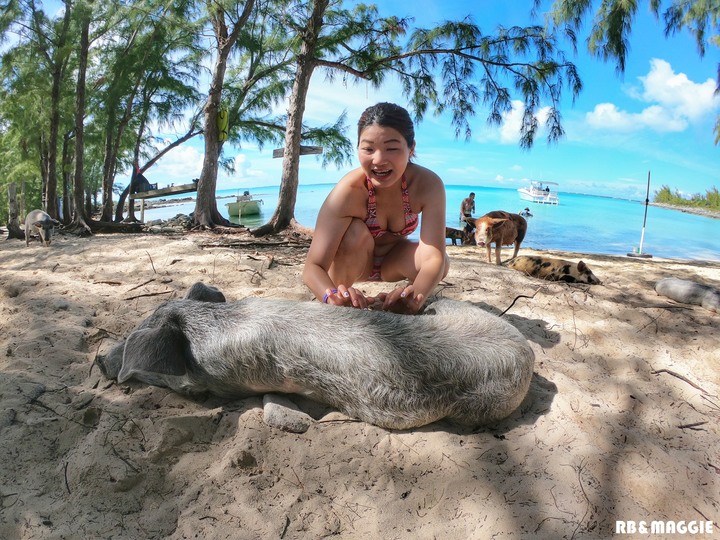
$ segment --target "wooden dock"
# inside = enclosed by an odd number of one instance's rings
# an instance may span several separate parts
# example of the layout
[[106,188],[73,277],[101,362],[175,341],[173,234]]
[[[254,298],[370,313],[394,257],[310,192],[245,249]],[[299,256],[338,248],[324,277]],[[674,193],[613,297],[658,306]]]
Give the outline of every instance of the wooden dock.
[[135,199],[141,199],[141,214],[140,221],[144,223],[145,200],[147,199],[156,198],[168,195],[172,195],[185,193],[196,192],[197,190],[197,183],[191,183],[189,184],[175,185],[157,189],[131,194],[129,203],[133,205]]
[[197,191],[197,183],[193,183],[189,184],[186,184],[170,186],[166,187],[133,194],[130,195],[130,199],[146,199],[155,198],[167,195],[172,195],[193,192]]

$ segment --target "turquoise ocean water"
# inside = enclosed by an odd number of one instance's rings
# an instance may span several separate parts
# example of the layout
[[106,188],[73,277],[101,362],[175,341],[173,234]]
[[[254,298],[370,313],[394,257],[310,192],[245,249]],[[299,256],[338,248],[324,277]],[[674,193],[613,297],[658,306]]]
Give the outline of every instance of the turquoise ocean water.
[[[446,186],[447,200],[447,225],[459,229],[459,210],[461,201],[473,190],[476,194],[476,217],[496,209],[517,213],[527,206],[534,216],[528,219],[528,230],[523,246],[531,248],[614,255],[624,255],[639,247],[645,209],[644,202],[560,192],[560,204],[556,206],[536,204],[521,200],[516,189],[466,186]],[[658,257],[691,260],[707,260],[720,261],[720,220],[657,207],[649,206],[642,252]],[[246,189],[257,199],[263,199],[261,216],[241,220],[242,224],[252,228],[263,224],[275,212],[278,196],[278,187],[218,190],[218,209],[227,217],[226,203],[233,197]],[[319,209],[333,185],[329,184],[299,186],[295,212],[296,220],[307,226],[314,227]],[[145,211],[145,220],[167,219],[179,213],[190,214],[194,209],[194,201]]]

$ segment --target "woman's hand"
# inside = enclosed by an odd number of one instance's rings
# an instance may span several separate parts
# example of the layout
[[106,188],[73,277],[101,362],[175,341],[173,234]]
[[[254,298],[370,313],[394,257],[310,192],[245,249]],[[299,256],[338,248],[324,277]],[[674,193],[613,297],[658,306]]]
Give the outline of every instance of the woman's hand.
[[424,304],[426,298],[421,294],[415,294],[413,284],[403,287],[399,287],[389,293],[382,293],[377,296],[377,300],[382,302],[382,310],[388,311],[401,314],[416,314]]
[[364,296],[362,292],[352,287],[347,287],[341,284],[335,289],[326,289],[323,299],[324,303],[340,306],[353,307],[359,309],[367,309],[368,305],[368,299]]

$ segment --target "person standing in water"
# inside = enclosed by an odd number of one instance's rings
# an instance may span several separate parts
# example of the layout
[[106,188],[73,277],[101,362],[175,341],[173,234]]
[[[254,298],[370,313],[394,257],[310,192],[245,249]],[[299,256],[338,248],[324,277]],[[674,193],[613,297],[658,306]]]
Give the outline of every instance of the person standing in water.
[[[445,249],[445,189],[442,181],[436,173],[412,162],[415,151],[414,123],[405,109],[393,103],[379,103],[363,111],[358,123],[358,157],[360,166],[346,174],[332,190],[320,209],[313,238],[304,266],[303,279],[318,300],[330,304],[364,309],[371,305],[399,313],[416,313],[448,272],[449,262]],[[375,298],[369,298],[352,285],[362,281],[398,282],[402,280],[409,282]],[[419,226],[421,216],[419,242],[407,238]]]
[[472,215],[475,211],[475,192],[470,192],[468,197],[463,200],[461,204],[460,214],[461,212],[460,221],[465,223],[465,231],[470,234],[474,228],[466,218],[472,218]]

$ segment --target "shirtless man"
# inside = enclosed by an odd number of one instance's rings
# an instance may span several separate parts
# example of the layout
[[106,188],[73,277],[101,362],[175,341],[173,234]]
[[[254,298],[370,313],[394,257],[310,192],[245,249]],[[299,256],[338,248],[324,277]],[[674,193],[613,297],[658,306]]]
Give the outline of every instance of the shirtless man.
[[465,223],[465,231],[469,233],[473,231],[473,227],[465,218],[470,218],[475,211],[475,193],[471,192],[468,197],[463,200],[461,204],[461,214],[460,221]]

